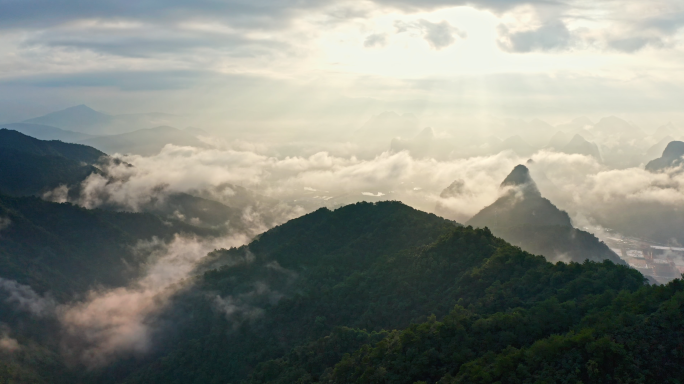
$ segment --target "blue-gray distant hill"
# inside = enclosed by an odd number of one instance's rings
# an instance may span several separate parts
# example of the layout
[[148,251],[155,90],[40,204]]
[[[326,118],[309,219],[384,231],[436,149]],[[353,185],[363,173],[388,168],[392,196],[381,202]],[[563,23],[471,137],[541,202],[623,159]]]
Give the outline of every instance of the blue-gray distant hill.
[[122,154],[133,154],[145,156],[152,156],[158,154],[165,145],[170,144],[181,146],[189,146],[201,148],[207,147],[192,131],[182,130],[167,126],[160,126],[158,127],[138,130],[131,132],[115,135],[94,137],[80,141],[80,143],[90,146],[111,154],[119,153]]
[[662,172],[669,168],[681,167],[684,162],[684,142],[680,141],[670,141],[664,150],[661,157],[650,161],[645,167],[646,170],[652,172]]
[[161,113],[145,113],[133,114],[113,115],[97,111],[85,105],[79,105],[20,122],[33,125],[44,125],[91,135],[109,135],[129,132],[140,129],[152,128],[152,127],[172,124],[178,120],[178,116]]
[[70,131],[47,125],[23,123],[12,123],[10,124],[4,124],[0,126],[0,128],[7,128],[41,140],[60,140],[60,141],[73,143],[94,137],[94,136],[78,132]]
[[495,235],[499,236],[512,244],[519,246],[528,252],[544,255],[549,261],[571,261],[582,262],[586,260],[598,261],[609,260],[619,264],[624,262],[603,243],[590,233],[574,228],[567,213],[559,209],[548,200],[541,195],[526,166],[518,164],[500,185],[503,195],[492,204],[486,207],[468,221],[467,225],[478,227],[489,227]]
[[83,132],[88,132],[98,128],[107,126],[113,122],[114,118],[107,114],[100,112],[94,110],[85,105],[79,105],[34,118],[23,121],[23,123],[46,125],[66,129],[72,129]]

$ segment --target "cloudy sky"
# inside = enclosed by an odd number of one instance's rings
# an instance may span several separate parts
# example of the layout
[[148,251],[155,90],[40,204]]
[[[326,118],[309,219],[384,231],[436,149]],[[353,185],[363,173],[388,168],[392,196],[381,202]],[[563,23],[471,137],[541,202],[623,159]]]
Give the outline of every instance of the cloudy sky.
[[203,125],[214,128],[256,121],[269,125],[328,124],[341,127],[355,125],[384,110],[413,113],[422,118],[449,123],[485,116],[543,118],[555,124],[579,115],[594,117],[618,114],[650,129],[669,120],[683,122],[680,100],[684,83],[684,3],[680,1],[494,0],[473,1],[447,0],[87,0],[0,0],[0,122],[17,121],[81,103],[109,113],[163,112],[199,116]]

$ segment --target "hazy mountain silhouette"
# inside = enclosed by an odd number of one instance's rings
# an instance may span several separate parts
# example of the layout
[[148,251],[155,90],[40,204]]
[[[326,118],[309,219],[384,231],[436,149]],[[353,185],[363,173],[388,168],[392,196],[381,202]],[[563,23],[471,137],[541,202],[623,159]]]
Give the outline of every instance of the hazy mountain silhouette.
[[558,131],[552,136],[547,145],[547,147],[558,150],[565,146],[571,140],[571,136],[567,133],[562,131]]
[[684,142],[680,141],[673,141],[666,145],[661,157],[651,161],[646,165],[645,169],[651,172],[658,172],[663,171],[669,168],[678,167],[684,164]]
[[94,137],[94,136],[78,132],[70,131],[47,125],[23,123],[13,123],[9,124],[0,125],[0,128],[5,128],[17,131],[26,135],[42,140],[59,140],[65,142],[69,142],[73,143]]
[[447,138],[437,138],[434,131],[431,127],[427,127],[422,130],[414,137],[409,139],[405,139],[398,137],[392,139],[390,145],[390,150],[394,152],[407,151],[414,157],[419,158],[426,157],[443,158],[456,149],[456,144],[453,139]]
[[643,132],[637,127],[620,118],[613,116],[603,118],[593,126],[592,132],[601,134],[607,136],[618,136],[622,137],[643,136]]
[[669,143],[676,140],[671,136],[666,136],[656,143],[649,148],[644,155],[646,160],[649,161],[660,157]]
[[96,137],[80,141],[80,143],[94,147],[111,154],[117,153],[126,154],[134,154],[146,156],[152,156],[158,154],[165,145],[170,144],[181,146],[208,147],[193,134],[183,130],[167,126],[161,126],[156,128],[144,129],[116,135]]
[[657,128],[652,135],[655,139],[660,140],[669,136],[679,138],[682,134],[682,130],[675,126],[672,122],[668,122],[668,123]]
[[544,255],[550,261],[564,260],[581,262],[587,259],[597,261],[607,259],[617,263],[622,263],[621,259],[604,244],[591,234],[574,228],[567,213],[562,211],[541,195],[526,166],[518,164],[500,185],[503,195],[492,204],[483,209],[465,224],[477,227],[489,227],[493,233],[531,253]]
[[72,129],[80,131],[89,132],[94,129],[98,129],[112,123],[114,118],[110,115],[96,111],[83,104],[62,110],[50,113],[39,117],[26,120],[22,123],[47,125],[64,129]]
[[602,157],[600,153],[599,149],[597,145],[586,140],[579,134],[575,134],[571,140],[566,144],[560,148],[560,151],[565,153],[572,154],[579,154],[588,156],[592,156],[600,162],[602,161]]
[[92,135],[109,135],[129,132],[140,129],[144,129],[177,123],[180,117],[163,113],[147,113],[131,114],[113,115],[96,111],[85,105],[78,105],[21,122],[27,124],[34,124],[45,125]]
[[511,150],[520,156],[530,156],[535,152],[535,148],[526,142],[522,137],[518,135],[514,135],[503,140],[497,149],[498,151]]

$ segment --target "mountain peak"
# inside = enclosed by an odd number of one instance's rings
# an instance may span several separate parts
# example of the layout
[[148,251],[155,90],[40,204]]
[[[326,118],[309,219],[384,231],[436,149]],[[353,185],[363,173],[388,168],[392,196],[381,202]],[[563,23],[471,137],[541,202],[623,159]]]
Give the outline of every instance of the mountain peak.
[[576,118],[571,121],[572,123],[584,126],[592,125],[594,123],[589,118],[585,116],[581,116]]
[[434,130],[430,127],[425,127],[416,137],[416,139],[432,139],[435,137]]
[[534,182],[531,177],[529,173],[529,169],[524,165],[521,164],[516,166],[508,176],[504,180],[501,184],[500,187],[529,185],[528,184],[534,185]]
[[75,106],[69,107],[60,111],[54,112],[55,113],[75,113],[86,114],[99,115],[104,113],[102,113],[97,111],[84,104],[80,104]]
[[24,123],[47,125],[68,130],[89,130],[93,128],[105,126],[112,121],[113,117],[107,114],[93,110],[93,109],[83,104],[81,104],[35,118],[24,121]]
[[578,143],[588,143],[588,142],[584,137],[577,133],[577,134],[574,135],[570,142],[573,143],[573,142]]

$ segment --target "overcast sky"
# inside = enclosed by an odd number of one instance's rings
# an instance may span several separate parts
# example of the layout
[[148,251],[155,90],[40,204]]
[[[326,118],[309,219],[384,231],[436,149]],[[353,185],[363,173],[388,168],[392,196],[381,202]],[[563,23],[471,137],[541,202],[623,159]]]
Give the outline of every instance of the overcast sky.
[[684,81],[684,2],[677,0],[567,0],[488,0],[471,2],[455,0],[353,0],[0,0],[0,122],[17,121],[81,103],[109,113],[162,112],[202,116],[202,123],[215,128],[253,121],[290,126],[311,124],[354,125],[383,110],[413,113],[422,118],[444,121],[490,116],[533,118],[540,117],[555,123],[580,115],[619,115],[651,128],[671,120],[682,124],[681,104]]

